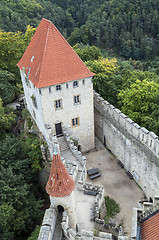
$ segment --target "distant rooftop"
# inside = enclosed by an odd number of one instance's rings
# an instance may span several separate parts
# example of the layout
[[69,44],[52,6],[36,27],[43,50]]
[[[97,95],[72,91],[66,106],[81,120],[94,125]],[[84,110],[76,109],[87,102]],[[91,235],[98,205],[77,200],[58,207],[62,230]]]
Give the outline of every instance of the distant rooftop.
[[40,88],[53,85],[71,81],[84,78],[89,77],[94,75],[86,66],[61,34],[54,25],[53,23],[46,19],[42,19],[34,35],[23,56],[17,65],[21,70],[25,69],[26,73],[29,74],[29,80],[38,88]]

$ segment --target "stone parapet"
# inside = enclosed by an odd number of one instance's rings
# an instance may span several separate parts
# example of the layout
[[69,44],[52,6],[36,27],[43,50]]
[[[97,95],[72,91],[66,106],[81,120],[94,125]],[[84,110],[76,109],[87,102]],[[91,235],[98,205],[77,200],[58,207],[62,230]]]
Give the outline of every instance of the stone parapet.
[[57,214],[57,212],[55,208],[50,207],[50,208],[45,211],[45,214],[43,219],[42,226],[41,226],[38,238],[38,240],[52,240],[53,238],[54,231],[55,229]]
[[135,180],[140,186],[143,190],[147,197],[151,197],[159,194],[159,155],[159,141],[158,136],[154,133],[149,131],[143,127],[141,127],[136,123],[129,118],[118,109],[113,106],[106,101],[102,98],[95,91],[94,94],[95,120],[95,132],[97,136],[111,151],[115,155],[118,160],[120,160],[126,170]]
[[102,112],[102,115],[108,114],[117,122],[128,132],[134,137],[141,141],[142,143],[143,144],[147,146],[158,158],[159,156],[159,140],[158,136],[154,133],[149,131],[146,129],[142,127],[142,128],[137,124],[129,118],[118,109],[117,109],[106,101],[98,94],[94,91],[94,100],[95,108],[100,111],[101,114]]

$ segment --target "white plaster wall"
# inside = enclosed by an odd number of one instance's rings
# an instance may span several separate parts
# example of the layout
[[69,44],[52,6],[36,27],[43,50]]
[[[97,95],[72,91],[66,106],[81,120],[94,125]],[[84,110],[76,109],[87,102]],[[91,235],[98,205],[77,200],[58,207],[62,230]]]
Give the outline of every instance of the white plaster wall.
[[68,223],[69,227],[73,228],[75,231],[77,222],[76,218],[75,201],[74,196],[74,192],[72,192],[72,193],[64,197],[54,197],[50,196],[50,199],[51,205],[53,208],[57,208],[57,206],[61,205],[64,209],[64,211],[67,211],[68,215]]
[[[51,89],[51,93],[49,93],[49,88],[47,87],[41,89],[42,95],[41,93],[41,97],[42,109],[44,118],[44,122],[50,125],[54,135],[56,134],[55,129],[55,124],[61,122],[63,126],[67,126],[73,138],[79,139],[79,145],[81,145],[81,151],[87,151],[94,148],[94,119],[93,90],[93,86],[91,78],[85,78],[85,84],[83,84],[83,79],[78,80],[78,87],[73,88],[73,81],[67,83],[69,88],[66,87],[66,83],[61,84],[62,90],[60,91],[56,91],[56,85],[50,87]],[[63,105],[62,109],[55,110],[54,101],[62,98],[62,105]],[[71,119],[79,117],[80,126],[74,127],[71,126]],[[74,105],[74,95],[80,95],[81,104]]]
[[[30,87],[27,86],[25,79],[25,74],[24,72],[20,70],[21,78],[23,86],[26,102],[28,111],[29,111],[32,117],[36,123],[39,129],[43,134],[46,139],[47,137],[46,128],[45,128],[43,115],[42,108],[41,98],[39,93],[39,89],[38,89],[33,85],[31,81],[29,81],[29,83]],[[37,108],[35,108],[32,102],[31,96],[34,95],[36,98],[37,104]],[[34,114],[35,111],[35,116]]]
[[107,146],[117,158],[123,163],[126,170],[130,171],[136,181],[141,187],[149,198],[159,194],[159,159],[158,138],[156,135],[141,127],[128,118],[118,110],[109,104],[101,98],[100,98],[98,94],[94,93],[95,113],[95,130],[96,134],[101,140],[104,144],[104,135],[105,137]]

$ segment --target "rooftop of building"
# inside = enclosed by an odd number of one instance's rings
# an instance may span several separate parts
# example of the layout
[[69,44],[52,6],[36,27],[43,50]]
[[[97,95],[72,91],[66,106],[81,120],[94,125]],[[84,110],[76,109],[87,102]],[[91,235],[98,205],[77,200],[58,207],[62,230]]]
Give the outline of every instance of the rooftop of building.
[[158,240],[159,238],[159,210],[157,211],[156,212],[152,214],[144,220],[142,221],[141,230],[141,240]]
[[43,18],[40,23],[36,31],[23,56],[17,65],[21,70],[24,70],[30,81],[38,88],[46,87],[49,86],[63,83],[84,78],[89,77],[94,75],[86,66],[61,34],[57,29],[53,23]]
[[71,178],[64,165],[59,155],[59,154],[54,152],[51,168],[49,179],[46,186],[46,190],[48,194],[54,197],[64,197],[72,193],[73,189],[74,191],[75,184],[74,180]]

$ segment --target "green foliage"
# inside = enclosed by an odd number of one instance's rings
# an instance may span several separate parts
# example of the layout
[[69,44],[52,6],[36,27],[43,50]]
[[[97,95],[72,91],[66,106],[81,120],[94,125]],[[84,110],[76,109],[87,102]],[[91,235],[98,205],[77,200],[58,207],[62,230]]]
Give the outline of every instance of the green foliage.
[[34,240],[38,239],[38,237],[40,229],[41,226],[37,225],[33,232],[32,231],[31,236],[26,240]]
[[108,223],[109,218],[113,218],[117,214],[120,212],[120,208],[119,204],[116,203],[115,200],[114,200],[110,198],[108,197],[110,196],[106,196],[105,198],[104,196],[106,208],[107,211],[105,219],[105,222]]
[[0,99],[0,138],[4,138],[3,137],[6,132],[7,131],[11,128],[11,124],[14,123],[15,119],[15,115],[11,109],[7,107],[3,107],[3,103],[1,97]]
[[0,209],[1,207],[0,216],[0,231],[1,239],[5,240],[8,239],[19,239],[20,235],[25,232],[31,229],[33,222],[39,218],[43,213],[40,209],[42,205],[42,201],[36,199],[35,190],[32,185],[33,183],[35,184],[36,175],[34,173],[31,168],[31,159],[27,158],[27,155],[22,144],[19,140],[11,136],[7,136],[1,143],[0,148]]
[[108,101],[116,106],[117,104],[117,96],[116,98],[117,92],[117,84],[115,83],[116,79],[116,74],[115,76],[117,69],[117,61],[116,59],[112,59],[110,60],[106,58],[106,59],[101,58],[101,59],[93,61],[87,61],[86,64],[93,73],[95,73],[95,75],[93,78],[93,86],[96,91],[104,98]]
[[74,46],[74,49],[79,56],[82,60],[82,61],[86,62],[84,61],[90,61],[97,60],[101,57],[102,53],[101,55],[101,50],[98,48],[94,46],[85,45],[79,44],[78,44]]
[[26,146],[24,146],[27,153],[28,158],[31,160],[31,168],[32,168],[34,172],[38,171],[42,169],[41,162],[42,164],[42,157],[40,145],[39,139],[37,135],[33,134],[27,134],[26,136],[25,134],[24,145]]
[[14,233],[13,229],[14,223],[14,218],[16,210],[14,209],[12,205],[4,202],[0,206],[0,230],[1,228],[0,233],[1,239],[7,240],[8,239],[13,239]]
[[4,103],[4,104],[11,103],[13,100],[15,96],[15,75],[7,71],[1,70],[0,68],[0,96],[2,99]]
[[95,45],[101,48],[114,48],[119,55],[127,59],[131,58],[136,59],[149,59],[158,56],[159,50],[158,32],[159,26],[159,14],[158,10],[159,0],[155,0],[151,1],[147,0],[136,1],[120,0],[115,0],[113,1],[107,1],[97,4],[96,7],[88,17],[88,19],[84,22],[82,26],[74,29],[69,38],[69,42],[74,45],[78,42],[82,42],[91,45]]
[[49,0],[45,1],[39,0],[23,0],[21,1],[17,0],[11,1],[5,0],[1,0],[0,5],[0,28],[8,32],[11,31],[15,32],[20,31],[24,33],[28,25],[35,27],[37,27],[42,17],[51,20],[69,41],[73,45],[80,43],[95,45],[101,48],[108,49],[113,48],[121,56],[127,59],[131,58],[136,59],[149,59],[158,56],[159,43],[158,39],[159,19],[159,14],[158,10],[159,0],[142,0],[138,1],[118,0],[111,1],[95,0],[94,1],[88,0],[84,1],[78,0],[79,1],[67,0],[62,1],[56,0],[55,1]]
[[142,80],[136,80],[136,82],[131,84],[130,87],[120,91],[118,95],[119,99],[120,99],[121,109],[125,114],[140,125],[146,127],[148,130],[153,131],[158,135],[159,135],[159,119],[158,121],[159,107],[158,103],[159,101],[159,86],[157,82],[145,80],[141,81]]
[[27,122],[27,126],[29,130],[30,130],[33,125],[33,120],[28,110],[25,108],[24,110],[23,108],[22,114],[23,120],[24,118]]

